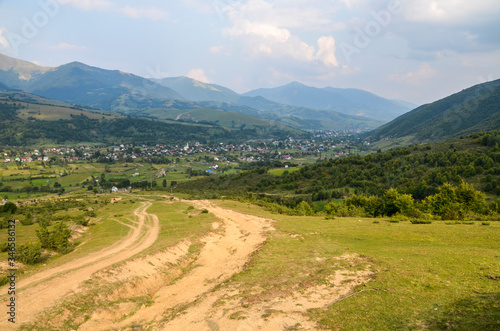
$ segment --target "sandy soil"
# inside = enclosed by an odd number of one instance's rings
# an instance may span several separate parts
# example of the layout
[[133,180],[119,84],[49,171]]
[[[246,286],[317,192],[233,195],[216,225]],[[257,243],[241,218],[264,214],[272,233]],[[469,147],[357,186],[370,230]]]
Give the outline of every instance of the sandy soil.
[[[127,259],[142,251],[153,244],[157,238],[159,230],[159,224],[157,216],[145,212],[152,203],[142,202],[140,207],[133,212],[137,220],[127,237],[108,248],[85,257],[54,268],[43,271],[32,276],[21,280],[17,284],[17,321],[24,323],[32,321],[39,313],[55,304],[69,295],[77,291],[80,284],[89,279],[92,274],[111,265]],[[18,322],[14,327],[3,318],[0,321],[0,330],[13,330],[20,326]]]
[[[219,219],[211,225],[214,232],[201,239],[203,246],[197,256],[189,255],[190,242],[186,241],[159,253],[139,258],[129,259],[135,254],[150,246],[156,240],[159,229],[157,216],[145,213],[151,203],[144,202],[134,213],[138,221],[127,238],[107,249],[77,261],[39,273],[19,283],[20,292],[19,299],[21,309],[17,318],[24,322],[32,320],[45,309],[57,306],[61,299],[78,292],[85,293],[85,286],[79,286],[86,280],[90,279],[98,285],[117,284],[114,291],[94,300],[119,303],[109,306],[104,305],[92,312],[90,318],[81,320],[79,330],[208,330],[212,331],[235,330],[282,330],[287,329],[316,330],[316,323],[308,320],[305,313],[311,308],[324,308],[343,298],[350,293],[356,285],[369,281],[371,273],[369,269],[358,271],[339,270],[332,274],[325,285],[311,287],[285,296],[243,305],[242,298],[237,288],[229,281],[232,276],[243,270],[252,257],[265,242],[269,231],[273,231],[272,220],[245,214],[219,207],[208,201],[191,201],[197,209],[207,209]],[[54,326],[63,325],[65,312],[63,307],[61,314],[52,320]],[[347,255],[333,259],[348,261],[360,259],[355,255]],[[140,297],[151,298],[147,304],[138,304],[132,299]],[[189,263],[194,263],[189,270],[184,270]],[[0,331],[6,327],[1,320]],[[110,265],[127,260],[117,266]]]

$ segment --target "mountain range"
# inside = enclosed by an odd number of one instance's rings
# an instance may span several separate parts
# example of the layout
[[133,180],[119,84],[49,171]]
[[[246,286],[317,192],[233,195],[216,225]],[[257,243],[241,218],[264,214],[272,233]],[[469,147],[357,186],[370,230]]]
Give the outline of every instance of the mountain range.
[[343,89],[330,87],[318,88],[307,86],[298,82],[293,82],[287,85],[279,87],[253,90],[244,94],[244,96],[260,96],[272,101],[279,103],[318,109],[335,111],[350,115],[372,118],[376,118],[386,121],[393,119],[418,106],[411,104],[395,100],[388,100],[363,90],[355,89]]
[[[412,108],[411,104],[385,99],[364,91],[351,89],[316,88],[294,83],[280,88],[252,91],[242,95],[220,85],[208,84],[186,77],[167,78],[159,80],[151,80],[135,75],[115,70],[107,70],[76,62],[69,63],[58,67],[42,67],[29,62],[15,59],[0,54],[0,83],[5,88],[17,89],[52,99],[102,110],[114,111],[133,116],[163,119],[177,119],[181,110],[191,111],[196,109],[205,112],[218,111],[207,116],[213,118],[222,110],[230,114],[239,113],[305,130],[354,129],[363,130],[375,128]],[[207,114],[199,112],[191,112],[189,120],[194,122],[200,121],[197,116],[206,118]]]
[[496,130],[500,129],[500,80],[479,84],[432,103],[419,107],[368,133],[375,140],[387,139],[404,141],[407,143],[422,143],[432,141],[438,141],[453,138],[472,133],[482,131]]

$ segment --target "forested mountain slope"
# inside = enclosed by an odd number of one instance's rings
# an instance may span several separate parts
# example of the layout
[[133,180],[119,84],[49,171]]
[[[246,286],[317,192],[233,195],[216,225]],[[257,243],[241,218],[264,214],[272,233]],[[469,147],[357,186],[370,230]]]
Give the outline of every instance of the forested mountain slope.
[[417,143],[442,140],[459,137],[460,135],[482,131],[500,129],[499,115],[500,111],[500,80],[477,85],[443,99],[427,105],[422,106],[369,133],[374,140],[387,139],[396,139],[406,137],[410,141]]

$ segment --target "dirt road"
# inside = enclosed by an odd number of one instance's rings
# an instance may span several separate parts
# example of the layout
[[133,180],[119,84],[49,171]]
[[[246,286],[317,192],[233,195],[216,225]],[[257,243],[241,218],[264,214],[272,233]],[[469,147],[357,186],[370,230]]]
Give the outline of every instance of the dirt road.
[[[82,326],[82,330],[126,329],[134,325],[154,325],[158,328],[173,330],[167,325],[163,325],[166,316],[174,315],[183,310],[182,308],[195,302],[236,273],[242,270],[252,255],[265,240],[265,231],[272,229],[270,220],[240,213],[215,206],[206,201],[191,202],[199,209],[209,209],[222,223],[217,222],[213,224],[213,229],[224,227],[224,234],[218,234],[214,233],[202,239],[204,246],[196,261],[196,267],[176,282],[162,287],[154,294],[154,303],[147,307],[143,306],[131,316],[118,322],[102,319],[103,313],[98,314]],[[181,327],[174,330],[190,330],[186,324],[186,328]]]
[[20,324],[32,321],[40,312],[54,305],[67,296],[77,291],[80,284],[89,279],[92,274],[116,263],[126,260],[150,246],[156,241],[159,231],[159,224],[157,216],[145,212],[152,203],[146,202],[141,202],[141,206],[134,211],[136,221],[128,235],[122,240],[110,247],[77,260],[36,274],[20,281],[17,285],[17,322],[14,326],[4,318],[0,319],[0,330],[15,330]]
[[[198,209],[208,209],[218,220],[211,224],[214,231],[201,239],[203,245],[199,253],[189,255],[190,241],[184,241],[165,251],[143,257],[130,259],[135,254],[150,246],[157,239],[159,228],[157,216],[145,213],[151,203],[144,203],[134,212],[138,221],[127,238],[107,249],[77,261],[35,275],[20,282],[21,290],[19,300],[21,309],[18,318],[24,322],[32,320],[46,308],[58,308],[59,313],[50,317],[53,328],[64,329],[63,325],[67,325],[68,308],[58,305],[62,299],[77,291],[86,293],[85,286],[77,287],[88,279],[96,281],[99,287],[115,287],[114,291],[95,298],[94,309],[70,316],[72,321],[80,320],[78,330],[136,330],[141,329],[164,330],[207,330],[211,331],[236,330],[282,330],[300,326],[300,330],[315,330],[316,323],[307,319],[305,312],[311,308],[323,308],[351,292],[354,286],[369,280],[370,270],[348,272],[340,269],[329,277],[328,284],[312,287],[290,295],[243,306],[238,288],[230,283],[231,277],[243,270],[266,240],[269,232],[273,230],[273,220],[241,213],[220,207],[208,201],[190,201]],[[192,263],[190,268],[184,270],[183,259]],[[109,268],[112,264],[129,259],[127,263]],[[336,258],[347,260],[358,258],[353,255]],[[0,330],[4,330],[6,325],[0,323]],[[146,298],[143,302],[137,298]]]

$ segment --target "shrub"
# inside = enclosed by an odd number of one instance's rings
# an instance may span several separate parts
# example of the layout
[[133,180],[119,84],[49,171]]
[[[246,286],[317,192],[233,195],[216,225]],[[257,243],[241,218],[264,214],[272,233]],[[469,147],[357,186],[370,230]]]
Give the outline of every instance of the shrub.
[[6,213],[10,213],[12,214],[16,213],[18,208],[15,204],[11,202],[7,202],[6,204],[1,207],[0,207],[2,212]]
[[410,223],[415,224],[430,224],[433,222],[429,220],[415,219],[414,219],[410,221],[412,222]]
[[302,201],[295,209],[295,210],[298,215],[305,216],[310,216],[314,215],[314,212],[311,207],[306,201]]
[[207,209],[203,209],[202,212],[203,213],[208,213],[209,211]]
[[391,217],[390,223],[397,223],[407,221],[410,219],[408,217],[400,213],[398,213]]
[[0,229],[8,228],[8,219],[6,218],[2,218],[4,219],[0,219]]
[[24,218],[20,219],[20,223],[25,226],[28,226],[34,224],[33,218],[31,213],[29,211],[25,216]]
[[88,226],[90,219],[91,218],[86,218],[82,216],[81,216],[77,218],[75,218],[75,221],[74,219],[75,224],[83,226]]
[[33,264],[37,263],[40,259],[42,251],[42,247],[41,247],[40,243],[31,243],[30,241],[30,243],[18,245],[16,248],[16,260],[26,264]]
[[36,230],[36,234],[39,239],[42,248],[51,249],[63,254],[69,253],[72,249],[69,239],[71,235],[71,231],[66,224],[60,222],[54,227],[53,231],[49,231],[46,226],[41,226],[40,229]]
[[485,226],[489,226],[490,224],[490,222],[482,222],[481,224]]

